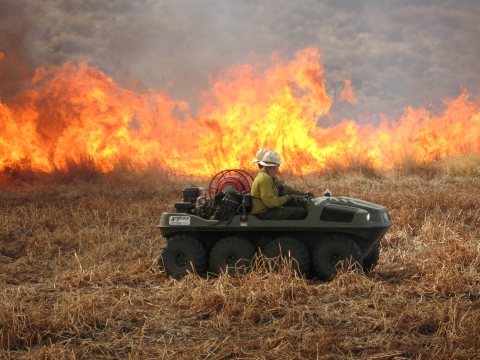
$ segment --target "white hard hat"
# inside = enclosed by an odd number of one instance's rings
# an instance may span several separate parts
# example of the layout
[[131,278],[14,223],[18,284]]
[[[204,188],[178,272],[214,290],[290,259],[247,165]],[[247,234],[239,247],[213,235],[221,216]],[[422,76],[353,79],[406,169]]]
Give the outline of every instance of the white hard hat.
[[280,158],[279,154],[275,151],[269,151],[269,152],[265,154],[260,164],[264,166],[278,166],[282,164],[283,163]]
[[252,161],[255,163],[257,163],[261,162],[266,153],[268,153],[270,150],[266,148],[262,148],[258,150],[256,154],[256,158]]

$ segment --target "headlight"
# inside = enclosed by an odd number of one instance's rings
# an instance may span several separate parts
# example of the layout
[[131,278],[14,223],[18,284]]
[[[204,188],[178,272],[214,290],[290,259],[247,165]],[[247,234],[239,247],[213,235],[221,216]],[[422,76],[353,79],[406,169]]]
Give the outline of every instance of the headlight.
[[370,213],[367,213],[366,218],[367,221],[371,220],[370,219]]

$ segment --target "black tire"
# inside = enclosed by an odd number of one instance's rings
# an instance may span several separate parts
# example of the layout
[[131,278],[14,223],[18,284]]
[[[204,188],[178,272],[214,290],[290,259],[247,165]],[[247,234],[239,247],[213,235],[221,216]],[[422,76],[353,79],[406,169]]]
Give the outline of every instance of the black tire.
[[363,268],[364,272],[368,274],[371,271],[377,266],[379,260],[380,252],[380,247],[376,244],[374,248],[368,257],[363,260]]
[[269,237],[262,237],[260,238],[259,238],[254,241],[254,246],[257,251],[259,251],[263,253],[265,246],[273,239]]
[[273,259],[278,258],[279,256],[292,259],[292,270],[300,274],[309,274],[311,267],[311,260],[309,250],[303,243],[296,239],[291,237],[279,237],[269,242],[265,247],[263,253],[267,259],[271,259],[270,266],[273,271],[278,271],[278,262],[274,261]]
[[198,240],[193,237],[185,235],[177,235],[167,240],[167,242],[161,250],[161,256],[159,260],[159,265],[164,268],[167,275],[173,277],[184,277],[190,272],[196,271],[199,275],[205,272],[207,268],[207,254],[202,244]]
[[252,265],[252,261],[255,255],[255,248],[250,242],[243,238],[234,236],[232,237],[228,237],[221,240],[215,244],[210,253],[209,260],[210,263],[209,270],[214,273],[219,274],[222,272],[226,272],[230,275],[241,274],[245,273]]
[[357,243],[348,237],[340,235],[335,235],[323,239],[316,247],[312,255],[313,270],[316,277],[324,281],[328,281],[334,278],[338,272],[337,264],[341,261],[351,261],[351,263],[355,268],[362,267],[362,253]]

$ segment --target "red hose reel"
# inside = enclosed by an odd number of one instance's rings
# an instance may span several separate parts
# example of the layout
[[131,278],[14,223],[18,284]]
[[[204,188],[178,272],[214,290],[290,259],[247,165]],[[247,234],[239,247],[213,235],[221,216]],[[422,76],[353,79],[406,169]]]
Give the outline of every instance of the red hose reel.
[[253,183],[253,177],[247,172],[243,170],[235,169],[227,169],[229,170],[224,170],[216,174],[212,179],[209,186],[208,191],[209,197],[212,198],[214,197],[216,193],[223,191],[227,186],[232,186],[236,190],[240,192],[249,191],[251,190],[251,183]]

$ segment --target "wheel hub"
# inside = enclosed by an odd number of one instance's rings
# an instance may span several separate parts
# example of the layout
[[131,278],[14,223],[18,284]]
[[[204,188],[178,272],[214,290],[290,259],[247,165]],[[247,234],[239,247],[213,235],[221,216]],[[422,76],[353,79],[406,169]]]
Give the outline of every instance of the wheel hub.
[[188,264],[188,260],[186,255],[182,253],[179,253],[181,254],[177,254],[174,258],[174,261],[177,266],[182,267],[186,266]]
[[331,265],[336,266],[342,259],[343,261],[343,257],[339,254],[332,254],[330,258],[330,261]]
[[230,267],[234,267],[238,261],[237,256],[233,255],[228,255],[225,261],[226,265]]

